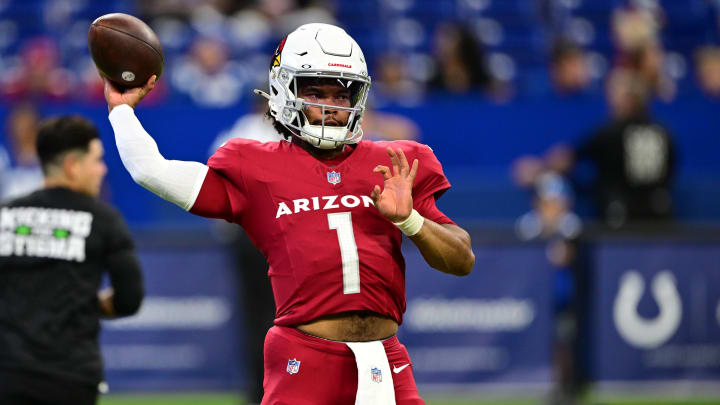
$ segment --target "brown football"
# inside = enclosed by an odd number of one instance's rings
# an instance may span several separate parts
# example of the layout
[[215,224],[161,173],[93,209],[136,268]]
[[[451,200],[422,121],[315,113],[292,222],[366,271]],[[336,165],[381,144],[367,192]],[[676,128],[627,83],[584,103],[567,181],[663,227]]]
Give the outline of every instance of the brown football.
[[131,15],[120,13],[114,13],[99,17],[91,24],[88,35],[88,43],[92,58],[100,73],[122,88],[130,88],[144,85],[150,77],[154,74],[160,77],[164,66],[164,59],[161,44],[153,30],[141,20]]

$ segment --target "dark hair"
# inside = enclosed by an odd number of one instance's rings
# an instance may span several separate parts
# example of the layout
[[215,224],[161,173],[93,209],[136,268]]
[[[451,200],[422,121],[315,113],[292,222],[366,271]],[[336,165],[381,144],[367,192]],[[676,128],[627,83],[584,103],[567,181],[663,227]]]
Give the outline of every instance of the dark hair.
[[565,60],[570,58],[577,57],[582,57],[584,53],[583,49],[572,41],[565,39],[558,39],[553,45],[550,51],[550,61],[551,65],[556,65]]
[[492,76],[486,64],[486,53],[484,47],[470,28],[465,25],[457,25],[459,37],[459,47],[460,56],[463,60],[466,68],[469,72],[471,81],[470,85],[483,88],[488,88],[492,81]]
[[269,107],[265,113],[265,119],[270,120],[273,127],[277,132],[287,140],[291,141],[295,134],[289,129],[284,125],[277,120],[270,112]]
[[[466,73],[468,80],[465,90],[469,90],[473,88],[484,90],[488,90],[492,88],[494,79],[487,65],[486,51],[483,45],[478,39],[477,35],[467,25],[456,23],[443,23],[436,28],[436,42],[439,35],[451,35],[457,41],[446,50],[454,54],[459,60],[462,68]],[[430,87],[447,88],[448,84],[446,75],[448,65],[446,60],[440,59],[436,56],[435,61],[437,68],[436,72],[429,82]]]
[[[265,118],[269,120],[276,131],[288,141],[292,141],[296,134],[290,129],[284,125],[273,116],[268,108],[265,113]],[[298,78],[297,84],[299,92],[302,87],[312,85],[321,85],[327,82],[328,78]],[[297,119],[302,120],[300,117]]]
[[99,139],[99,135],[97,129],[91,122],[84,118],[79,116],[62,116],[47,119],[40,123],[36,144],[37,153],[44,173],[48,174],[48,166],[57,163],[58,158],[67,152],[77,150],[87,153],[89,150],[89,144],[94,139]]

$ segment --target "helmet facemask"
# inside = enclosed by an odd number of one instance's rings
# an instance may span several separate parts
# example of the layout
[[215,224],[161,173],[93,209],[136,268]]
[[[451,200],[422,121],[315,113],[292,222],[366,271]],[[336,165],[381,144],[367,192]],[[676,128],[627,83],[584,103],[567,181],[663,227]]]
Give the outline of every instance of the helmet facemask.
[[[276,117],[281,123],[297,136],[314,146],[323,149],[333,149],[344,144],[358,143],[363,134],[361,124],[366,105],[370,82],[369,77],[346,72],[314,70],[293,71],[285,67],[279,69],[278,81],[284,85],[282,89],[271,88],[271,92],[284,91],[286,103],[280,110]],[[313,84],[332,84],[341,86],[349,90],[349,106],[343,106],[315,103],[298,97],[301,87]],[[336,126],[325,124],[331,110],[350,112],[346,125]],[[306,109],[312,107],[319,108],[321,115],[320,123],[312,124],[306,113]]]

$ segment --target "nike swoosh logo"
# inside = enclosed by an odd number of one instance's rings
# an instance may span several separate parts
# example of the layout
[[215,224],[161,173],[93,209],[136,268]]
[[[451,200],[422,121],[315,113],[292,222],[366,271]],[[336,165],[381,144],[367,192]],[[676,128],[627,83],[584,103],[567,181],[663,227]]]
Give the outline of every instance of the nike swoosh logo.
[[401,372],[410,365],[409,363],[399,367],[393,366],[393,372],[397,374]]

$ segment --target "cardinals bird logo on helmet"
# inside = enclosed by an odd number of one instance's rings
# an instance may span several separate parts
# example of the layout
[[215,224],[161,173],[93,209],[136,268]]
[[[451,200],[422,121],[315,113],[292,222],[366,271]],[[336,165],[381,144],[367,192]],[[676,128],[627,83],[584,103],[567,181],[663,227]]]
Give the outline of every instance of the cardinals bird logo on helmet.
[[281,58],[281,54],[284,47],[285,41],[286,43],[287,36],[282,39],[282,40],[276,49],[272,59],[271,62],[271,69],[280,65]]

